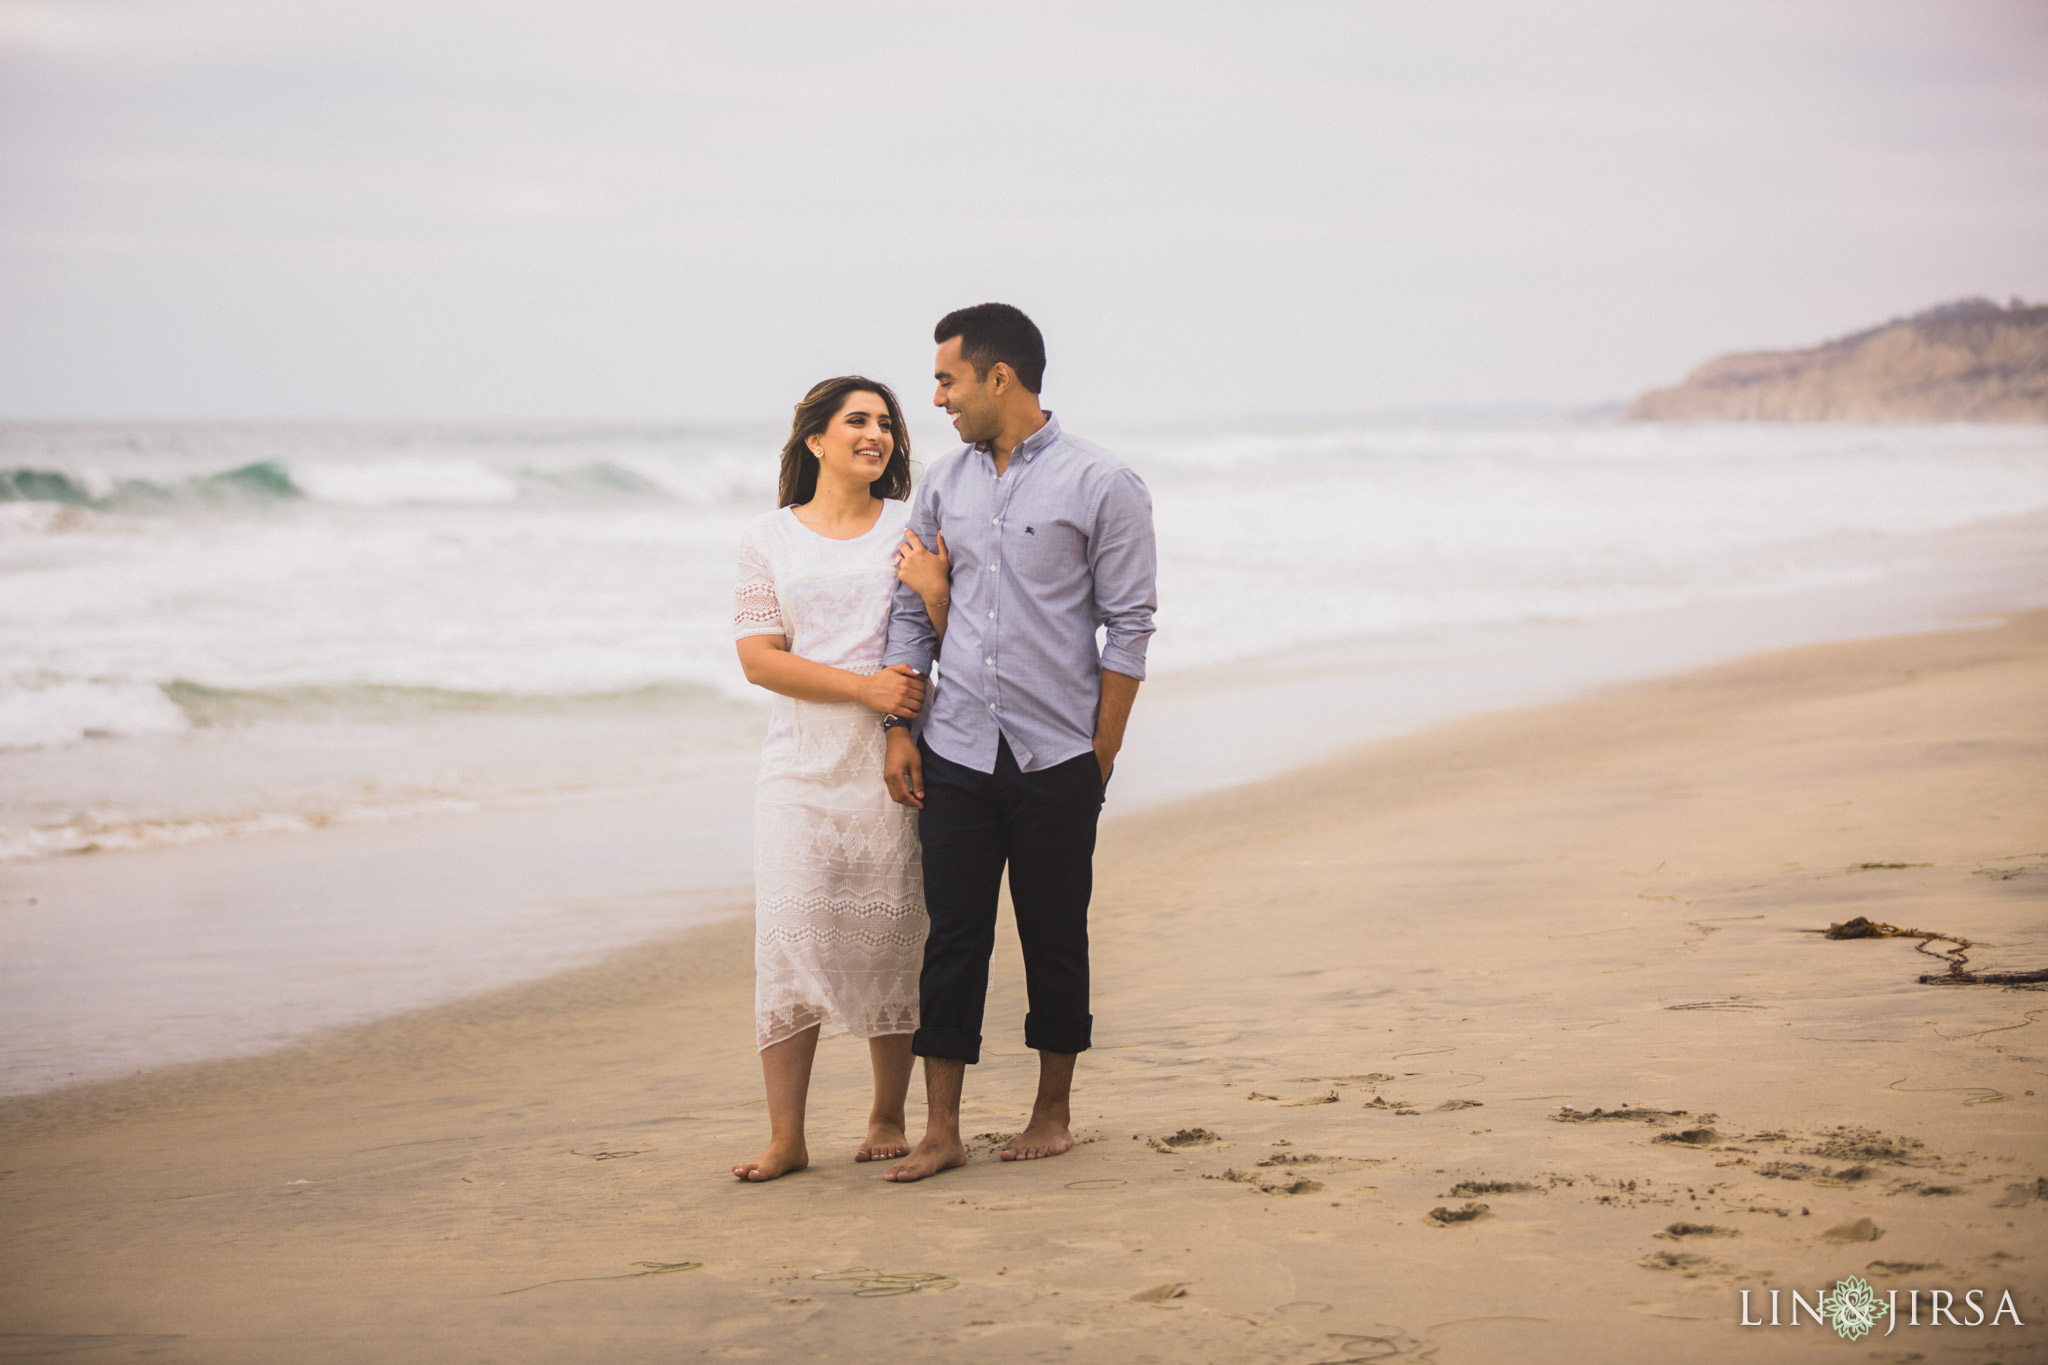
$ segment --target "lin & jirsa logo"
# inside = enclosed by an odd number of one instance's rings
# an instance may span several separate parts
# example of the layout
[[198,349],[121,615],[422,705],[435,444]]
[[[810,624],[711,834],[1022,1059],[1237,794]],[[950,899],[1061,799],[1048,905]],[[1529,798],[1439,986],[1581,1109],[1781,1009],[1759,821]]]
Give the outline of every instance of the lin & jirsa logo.
[[[1848,1276],[1809,1299],[1799,1290],[1741,1291],[1741,1327],[1800,1327],[1802,1312],[1815,1324],[1830,1326],[1840,1338],[1855,1341],[1874,1331],[1881,1320],[1887,1324],[1880,1336],[1888,1336],[1900,1326],[1935,1327],[2024,1326],[2009,1289],[1998,1291],[1998,1301],[1987,1317],[1986,1306],[1991,1290],[1972,1288],[1958,1293],[1948,1290],[1892,1289],[1881,1299],[1871,1285],[1860,1276]],[[1752,1306],[1752,1294],[1769,1293],[1768,1318],[1762,1316],[1762,1303]],[[1789,1317],[1781,1317],[1781,1296],[1789,1297]],[[1922,1320],[1924,1294],[1926,1317]]]

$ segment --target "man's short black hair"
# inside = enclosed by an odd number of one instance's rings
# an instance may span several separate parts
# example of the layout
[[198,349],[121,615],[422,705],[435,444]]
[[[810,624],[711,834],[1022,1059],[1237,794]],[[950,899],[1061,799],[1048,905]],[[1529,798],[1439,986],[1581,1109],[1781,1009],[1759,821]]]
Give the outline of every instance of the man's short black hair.
[[1042,334],[1028,316],[1014,306],[998,303],[986,303],[952,311],[936,325],[933,342],[941,345],[954,336],[960,339],[962,356],[975,370],[978,378],[984,378],[996,363],[1008,363],[1025,389],[1035,395],[1041,391],[1046,358]]

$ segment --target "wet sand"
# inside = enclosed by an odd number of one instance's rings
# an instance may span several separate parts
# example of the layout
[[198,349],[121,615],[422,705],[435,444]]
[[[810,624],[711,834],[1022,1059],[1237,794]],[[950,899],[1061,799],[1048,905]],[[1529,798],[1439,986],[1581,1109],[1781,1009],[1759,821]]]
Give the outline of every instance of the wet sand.
[[[1902,940],[1830,942],[1809,931],[1855,915],[1969,936],[1975,968],[2048,964],[2048,613],[1986,629],[1801,649],[1375,744],[1329,765],[1113,821],[1098,864],[1096,1050],[1081,1063],[1075,1151],[1049,1162],[998,1164],[991,1148],[1021,1123],[1032,1075],[1013,938],[999,952],[986,1062],[969,1076],[970,1166],[906,1188],[849,1161],[864,1117],[865,1049],[844,1040],[821,1049],[808,1172],[755,1188],[723,1174],[764,1137],[750,1022],[749,925],[733,919],[554,978],[320,1037],[280,1052],[0,1102],[0,1359],[231,1361],[773,1360],[1459,1361],[2048,1359],[2047,992],[1919,984],[1938,964]],[[1853,1273],[1886,1289],[2011,1290],[2026,1327],[1901,1327],[1853,1346],[1825,1328],[1739,1327],[1740,1289],[1818,1291]]]

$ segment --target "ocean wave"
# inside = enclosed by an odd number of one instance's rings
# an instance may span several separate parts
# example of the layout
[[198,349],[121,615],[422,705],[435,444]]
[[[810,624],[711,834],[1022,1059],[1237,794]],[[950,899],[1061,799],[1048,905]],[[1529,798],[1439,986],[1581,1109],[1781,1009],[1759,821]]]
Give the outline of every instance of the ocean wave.
[[82,480],[60,471],[30,468],[13,469],[0,469],[0,501],[61,503],[79,506],[92,506],[97,499]]
[[179,711],[187,724],[199,727],[240,725],[277,721],[349,720],[378,722],[433,715],[635,711],[662,712],[717,702],[723,695],[711,686],[684,681],[622,690],[577,693],[488,692],[435,687],[377,684],[305,685],[263,689],[220,688],[182,679],[165,683],[156,691]]
[[84,819],[52,826],[0,826],[0,863],[63,854],[79,854],[177,846],[248,835],[302,833],[333,826],[392,822],[424,815],[468,813],[483,808],[479,801],[456,798],[436,798],[376,806],[360,805],[319,812],[268,812],[236,818],[179,821],[151,820],[100,822]]
[[95,738],[130,737],[181,732],[192,724],[184,710],[156,686],[142,682],[53,679],[0,684],[0,751],[57,747]]
[[553,694],[470,691],[439,687],[372,684],[305,685],[263,689],[228,689],[180,679],[159,684],[140,681],[36,677],[0,682],[0,751],[56,748],[89,740],[173,735],[193,729],[287,722],[396,722],[433,716],[640,713],[659,715],[730,702],[719,689],[701,683],[681,682],[610,691]]
[[[0,506],[51,506],[103,512],[140,513],[196,508],[257,510],[277,504],[313,503],[356,508],[402,507],[412,505],[494,505],[515,502],[664,501],[719,502],[736,495],[730,471],[640,469],[605,459],[564,467],[500,467],[478,460],[410,459],[301,462],[261,461],[175,481],[111,477],[96,471],[28,467],[0,468]],[[752,497],[760,491],[750,485],[738,492]]]
[[283,465],[273,461],[262,461],[169,484],[142,479],[114,479],[85,472],[23,467],[0,469],[0,504],[51,504],[103,511],[145,511],[182,503],[271,503],[302,498],[303,492]]
[[522,493],[529,495],[560,495],[578,498],[667,498],[673,495],[661,483],[625,466],[607,461],[596,461],[564,469],[521,468],[518,473]]

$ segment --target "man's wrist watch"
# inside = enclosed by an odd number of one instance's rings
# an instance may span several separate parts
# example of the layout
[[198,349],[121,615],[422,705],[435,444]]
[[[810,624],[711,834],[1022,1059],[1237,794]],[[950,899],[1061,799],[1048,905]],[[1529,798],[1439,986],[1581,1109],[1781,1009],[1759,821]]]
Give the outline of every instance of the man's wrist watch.
[[901,728],[908,728],[911,722],[891,714],[885,714],[881,721],[881,728],[885,731]]

